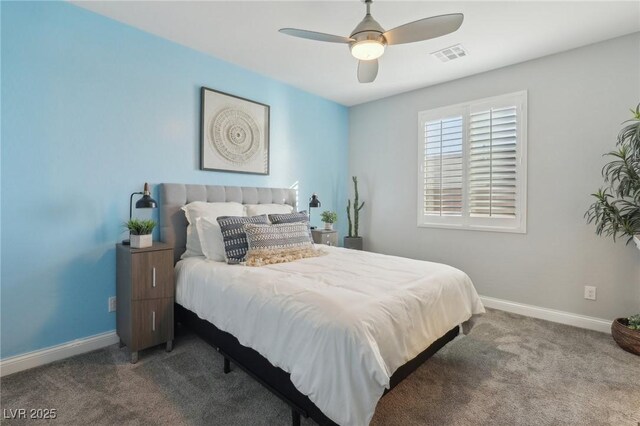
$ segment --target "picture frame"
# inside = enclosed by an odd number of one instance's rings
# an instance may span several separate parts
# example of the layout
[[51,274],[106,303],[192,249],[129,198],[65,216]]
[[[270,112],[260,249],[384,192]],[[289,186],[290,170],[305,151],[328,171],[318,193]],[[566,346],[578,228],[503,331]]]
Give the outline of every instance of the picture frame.
[[270,159],[270,106],[262,103],[212,89],[202,86],[201,91],[201,117],[200,170],[269,175]]

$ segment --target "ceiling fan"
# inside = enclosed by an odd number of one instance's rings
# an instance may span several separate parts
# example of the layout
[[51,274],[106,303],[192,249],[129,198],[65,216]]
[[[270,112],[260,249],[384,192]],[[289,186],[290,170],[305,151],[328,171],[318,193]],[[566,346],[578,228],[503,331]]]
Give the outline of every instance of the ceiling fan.
[[305,30],[290,28],[283,28],[278,31],[282,33],[297,37],[319,41],[348,44],[352,55],[359,60],[357,75],[360,83],[369,83],[374,81],[378,72],[378,58],[383,55],[386,45],[401,44],[427,40],[445,35],[456,31],[462,24],[465,15],[460,13],[440,15],[422,19],[402,25],[387,31],[371,16],[370,9],[372,0],[363,0],[366,6],[366,14],[364,18],[355,28],[349,37],[345,37]]

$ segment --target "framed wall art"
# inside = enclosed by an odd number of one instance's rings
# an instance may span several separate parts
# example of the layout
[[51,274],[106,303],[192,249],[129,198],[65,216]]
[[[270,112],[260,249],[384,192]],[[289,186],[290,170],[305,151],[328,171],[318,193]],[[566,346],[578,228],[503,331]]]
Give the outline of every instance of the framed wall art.
[[269,132],[270,106],[204,87],[201,88],[201,170],[208,170],[269,175]]

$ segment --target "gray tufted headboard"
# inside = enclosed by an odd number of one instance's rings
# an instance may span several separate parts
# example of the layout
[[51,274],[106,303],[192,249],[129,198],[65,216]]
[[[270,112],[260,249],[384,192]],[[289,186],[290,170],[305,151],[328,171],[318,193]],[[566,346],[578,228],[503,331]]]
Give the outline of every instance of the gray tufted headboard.
[[159,224],[161,241],[174,246],[174,262],[178,261],[186,248],[186,232],[188,223],[181,207],[193,201],[216,202],[236,202],[244,204],[285,204],[293,206],[296,210],[296,190],[288,188],[275,188],[245,187],[185,184],[164,183],[160,185],[159,198]]

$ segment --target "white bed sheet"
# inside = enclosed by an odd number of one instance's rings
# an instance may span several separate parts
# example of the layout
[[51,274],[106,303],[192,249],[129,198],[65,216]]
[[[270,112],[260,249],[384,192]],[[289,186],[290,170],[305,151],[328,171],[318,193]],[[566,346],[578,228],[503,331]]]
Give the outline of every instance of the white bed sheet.
[[327,416],[340,425],[365,425],[370,422],[378,402],[396,369],[412,359],[453,327],[470,319],[472,315],[484,313],[484,308],[468,276],[460,270],[446,265],[334,247],[322,247],[329,255],[281,264],[253,267],[214,262],[198,257],[181,260],[176,266],[176,301],[222,330],[233,334],[243,345],[255,349],[274,365],[290,373],[292,382],[300,392],[307,395]]

